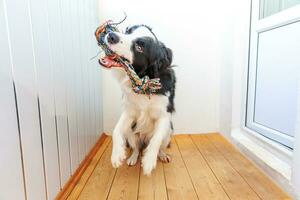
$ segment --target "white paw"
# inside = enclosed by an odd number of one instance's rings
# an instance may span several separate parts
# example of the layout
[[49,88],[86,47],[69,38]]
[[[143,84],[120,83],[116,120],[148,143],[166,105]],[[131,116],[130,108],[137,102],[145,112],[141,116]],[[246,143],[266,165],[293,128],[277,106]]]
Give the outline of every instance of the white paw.
[[132,155],[127,159],[127,163],[130,167],[131,166],[135,165],[138,159],[138,153],[132,153]]
[[123,147],[119,147],[117,148],[113,148],[112,154],[111,157],[112,166],[115,168],[117,168],[121,166],[123,161],[124,161],[126,157],[126,153],[124,148]]
[[172,160],[171,159],[170,155],[169,155],[165,153],[159,153],[158,157],[160,160],[161,161],[164,163],[168,163]]
[[146,175],[150,175],[152,171],[156,166],[157,160],[157,154],[154,153],[150,151],[148,152],[146,152],[142,160],[143,173]]

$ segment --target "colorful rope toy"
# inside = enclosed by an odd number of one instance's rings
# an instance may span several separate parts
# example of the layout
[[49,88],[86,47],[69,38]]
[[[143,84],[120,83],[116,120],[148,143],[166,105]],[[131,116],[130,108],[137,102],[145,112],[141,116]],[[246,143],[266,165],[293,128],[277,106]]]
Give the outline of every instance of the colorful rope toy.
[[[123,68],[126,72],[131,82],[133,91],[138,94],[144,94],[149,95],[149,96],[158,92],[161,88],[161,86],[160,79],[158,78],[151,79],[147,76],[145,76],[141,78],[137,75],[132,65],[125,59],[115,53],[110,49],[108,47],[104,40],[106,34],[112,31],[115,32],[119,32],[117,28],[117,25],[121,23],[113,23],[113,22],[109,20],[104,23],[96,29],[95,34],[97,40],[100,47],[105,53],[105,57],[99,59],[99,64],[107,68],[115,67],[119,67]],[[144,26],[148,28],[151,32],[153,34],[151,30],[148,26],[142,25],[138,25],[140,26]]]

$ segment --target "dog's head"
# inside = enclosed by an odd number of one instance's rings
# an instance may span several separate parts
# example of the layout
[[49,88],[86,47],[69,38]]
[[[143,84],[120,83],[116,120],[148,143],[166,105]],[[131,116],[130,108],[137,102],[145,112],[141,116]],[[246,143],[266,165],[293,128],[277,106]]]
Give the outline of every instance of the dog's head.
[[149,30],[147,35],[144,27],[137,28],[133,27],[131,28],[127,28],[125,33],[113,32],[108,33],[105,38],[105,42],[112,51],[126,59],[132,64],[137,74],[141,76],[147,75],[151,78],[159,77],[159,71],[163,70],[167,68],[171,65],[172,59],[172,53],[171,49],[167,48],[163,43],[158,41],[150,35]]

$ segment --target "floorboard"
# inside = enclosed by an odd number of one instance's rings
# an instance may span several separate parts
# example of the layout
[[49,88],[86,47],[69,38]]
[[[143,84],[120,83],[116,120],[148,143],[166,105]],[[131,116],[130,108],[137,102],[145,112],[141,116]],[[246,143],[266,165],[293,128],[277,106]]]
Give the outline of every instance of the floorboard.
[[204,200],[227,200],[229,199],[221,184],[219,182],[205,160],[194,144],[189,135],[183,135],[175,137],[177,143],[183,159],[191,177],[191,179],[194,184],[195,189],[199,197]]
[[94,176],[93,172],[99,160],[102,156],[109,144],[110,144],[111,140],[110,138],[106,138],[102,145],[96,154],[80,179],[77,183],[76,185],[67,199],[70,200],[77,199],[82,191],[85,187],[88,180],[89,180],[90,176]]
[[172,156],[171,163],[162,163],[158,160],[157,167],[150,177],[143,175],[140,163],[139,161],[137,165],[130,167],[125,164],[117,170],[111,167],[110,159],[112,148],[111,138],[109,137],[105,140],[90,164],[68,197],[69,200],[102,200],[106,199],[113,200],[121,199],[126,200],[192,200],[196,199],[205,200],[257,200],[261,199],[266,200],[287,200],[291,198],[284,192],[237,150],[224,138],[218,134],[177,135],[173,137],[171,146],[166,152]]
[[256,200],[260,199],[256,193],[252,189],[248,184],[230,164],[208,139],[205,135],[191,135],[192,138],[201,153],[204,157],[210,167],[225,190],[229,197],[233,200]]
[[177,145],[173,137],[172,141],[171,146],[168,150],[168,154],[172,155],[172,159],[170,163],[168,163],[164,164],[165,173],[166,181],[166,185],[169,199],[172,200],[178,200],[187,199],[191,200],[198,199],[197,195],[195,191],[194,186],[190,178],[190,176],[183,161],[181,156]]
[[110,189],[116,173],[116,169],[112,168],[111,166],[110,159],[112,148],[111,144],[106,150],[104,154],[98,163],[92,175],[86,184],[86,185],[80,194],[79,198],[77,199],[82,200],[104,200],[108,197]]
[[108,200],[112,200],[123,199],[133,200],[137,199],[138,195],[139,184],[140,172],[140,162],[139,162],[134,166],[128,166],[127,164],[123,164],[117,171],[108,197]]
[[161,162],[157,162],[156,170],[150,175],[152,176],[145,176],[141,174],[140,175],[140,179],[139,190],[138,199],[141,200],[166,200],[168,199],[165,181],[164,168],[163,164]]
[[232,166],[245,180],[250,186],[258,195],[262,199],[266,199],[279,200],[284,199],[288,196],[265,175],[257,168],[247,159],[239,152],[226,140],[218,134],[210,134],[206,136],[209,138],[209,139],[221,153],[229,162]]

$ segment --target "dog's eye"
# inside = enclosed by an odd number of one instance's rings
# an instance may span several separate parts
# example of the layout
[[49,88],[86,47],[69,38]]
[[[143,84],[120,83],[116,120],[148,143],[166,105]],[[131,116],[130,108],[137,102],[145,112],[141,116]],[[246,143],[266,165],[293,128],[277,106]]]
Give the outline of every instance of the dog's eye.
[[143,51],[143,47],[137,44],[135,44],[135,47],[136,51],[140,52],[141,54]]

